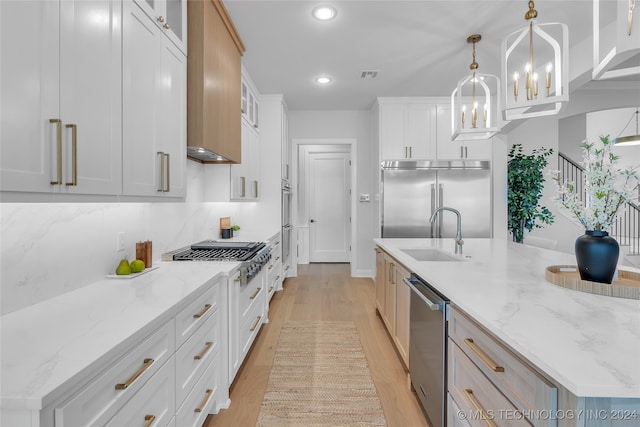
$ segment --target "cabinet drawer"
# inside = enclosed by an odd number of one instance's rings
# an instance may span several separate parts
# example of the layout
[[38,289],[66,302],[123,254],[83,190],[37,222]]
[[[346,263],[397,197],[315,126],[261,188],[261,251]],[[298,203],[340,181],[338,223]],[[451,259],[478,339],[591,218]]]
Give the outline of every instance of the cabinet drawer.
[[106,425],[106,427],[139,426],[144,426],[163,427],[168,426],[172,422],[175,411],[175,395],[174,358],[172,357],[127,403]]
[[466,413],[465,415],[452,397],[450,393],[447,393],[447,425],[450,427],[470,427],[469,423],[466,419]]
[[486,427],[519,426],[531,426],[528,422],[521,417],[516,417],[516,407],[499,391],[450,338],[448,342],[449,349],[448,361],[449,371],[448,388],[449,392],[466,418],[470,425]]
[[263,290],[264,284],[263,286],[264,271],[261,271],[258,275],[253,278],[247,285],[238,285],[241,286],[239,297],[238,306],[239,312],[239,316],[243,318],[246,316],[249,309],[256,302],[261,301],[264,296]]
[[176,353],[176,383],[177,387],[176,396],[177,405],[179,406],[193,387],[209,364],[216,356],[220,351],[219,347],[220,325],[219,318],[220,312],[216,310],[202,325],[185,343]]
[[210,315],[218,309],[220,290],[220,281],[218,280],[213,283],[209,289],[176,315],[176,348],[180,347],[198,327],[206,321]]
[[[539,410],[548,410],[554,412],[557,408],[557,388],[537,373],[533,369],[481,329],[471,320],[453,307],[450,313],[449,334],[458,346],[508,399],[515,404],[517,408],[524,411]],[[552,424],[551,420],[536,419],[530,421],[537,426],[548,426]]]
[[218,398],[220,385],[219,368],[219,358],[216,354],[202,376],[188,395],[183,404],[179,409],[176,415],[176,425],[182,427],[201,427],[208,413],[215,411],[218,406]]
[[263,306],[259,304],[254,304],[251,309],[243,319],[241,324],[240,335],[240,345],[241,353],[240,364],[244,359],[244,357],[248,352],[255,337],[259,331],[261,326],[264,321],[264,315]]
[[175,335],[173,319],[138,346],[126,352],[122,360],[118,362],[86,387],[63,406],[55,409],[55,415],[56,425],[65,426],[83,426],[97,424],[101,425],[118,411],[149,379],[171,356],[175,350]]

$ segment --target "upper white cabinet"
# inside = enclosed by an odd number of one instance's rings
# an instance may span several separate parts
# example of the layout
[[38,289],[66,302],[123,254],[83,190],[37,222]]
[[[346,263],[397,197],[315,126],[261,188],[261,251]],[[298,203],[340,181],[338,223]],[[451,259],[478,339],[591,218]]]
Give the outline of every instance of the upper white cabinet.
[[458,141],[451,141],[451,104],[437,104],[437,158],[444,160],[457,160],[461,159],[478,160],[490,160],[492,156],[492,140]]
[[446,98],[379,98],[377,103],[374,107],[374,114],[378,124],[377,131],[379,135],[380,153],[380,160],[428,160],[491,159],[491,141],[451,141],[451,107]]
[[258,116],[258,93],[246,71],[242,67],[241,92],[241,163],[231,165],[231,201],[257,201],[260,196],[260,189],[261,177],[260,173],[261,157],[261,149]]
[[400,103],[381,103],[379,107],[379,114],[381,154],[381,159],[426,159],[435,157],[436,113],[435,104],[406,102]]
[[161,29],[133,2],[124,2],[123,21],[123,149],[124,184],[123,191],[125,195],[182,197],[185,193],[186,145],[186,57],[163,33]]
[[250,125],[257,129],[259,126],[259,105],[257,93],[253,88],[249,78],[245,74],[244,68],[241,83],[241,109],[242,117],[249,122]]
[[174,44],[181,50],[183,54],[187,55],[187,0],[134,0]]
[[84,194],[118,194],[121,190],[121,129],[122,123],[121,104],[121,1],[87,1],[0,1],[2,53],[1,70],[1,120],[0,143],[2,148],[1,165],[1,190],[6,191],[79,193]]

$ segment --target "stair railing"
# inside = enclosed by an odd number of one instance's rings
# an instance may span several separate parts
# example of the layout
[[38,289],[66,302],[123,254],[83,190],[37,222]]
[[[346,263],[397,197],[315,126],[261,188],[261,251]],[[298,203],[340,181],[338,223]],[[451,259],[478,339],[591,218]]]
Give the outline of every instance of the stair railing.
[[[620,245],[628,247],[628,254],[633,255],[640,254],[640,205],[630,202],[620,208],[619,214],[610,231],[610,235],[616,239]],[[572,160],[562,153],[558,153],[558,166],[560,174],[560,179],[569,181],[573,183],[580,200],[584,205],[587,199],[586,192],[584,185],[584,168],[580,165]]]

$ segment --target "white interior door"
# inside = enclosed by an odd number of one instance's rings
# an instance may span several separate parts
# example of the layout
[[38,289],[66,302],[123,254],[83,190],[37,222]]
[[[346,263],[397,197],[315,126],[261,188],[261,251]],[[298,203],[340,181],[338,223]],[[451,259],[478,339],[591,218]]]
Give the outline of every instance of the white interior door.
[[350,153],[312,153],[309,157],[309,190],[310,250],[309,258],[310,262],[350,262],[350,206],[349,202],[350,184]]

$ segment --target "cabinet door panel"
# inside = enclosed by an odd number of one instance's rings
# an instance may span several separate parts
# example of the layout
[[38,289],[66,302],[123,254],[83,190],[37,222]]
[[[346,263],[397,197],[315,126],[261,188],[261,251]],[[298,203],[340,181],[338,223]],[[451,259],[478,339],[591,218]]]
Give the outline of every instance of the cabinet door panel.
[[[61,24],[60,65],[61,69],[60,98],[61,111],[64,128],[64,184],[72,182],[73,170],[77,169],[77,186],[62,185],[66,190],[74,193],[107,194],[118,194],[121,190],[121,121],[121,46],[120,1],[62,1],[60,10]],[[73,132],[69,124],[77,125],[77,164],[73,164],[71,149]]]
[[440,159],[462,159],[461,150],[462,146],[460,142],[451,140],[451,105],[437,105],[437,123],[436,127],[437,141],[437,157]]
[[124,2],[123,21],[123,168],[125,172],[124,186],[124,195],[158,195],[159,177],[157,156],[155,148],[156,134],[156,111],[159,105],[157,72],[160,68],[160,45],[159,38],[161,34],[155,24],[132,2]]
[[411,290],[402,279],[410,277],[410,273],[400,265],[396,264],[395,271],[396,297],[396,332],[395,339],[398,350],[407,369],[409,365],[410,311],[410,302]]
[[381,159],[402,159],[406,157],[405,130],[405,120],[406,106],[402,105],[380,105],[380,119]]
[[2,57],[0,68],[0,143],[1,151],[0,162],[2,190],[48,192],[55,188],[50,183],[56,175],[56,125],[50,123],[49,119],[60,119],[59,100],[59,2],[1,1],[0,6],[0,38]]
[[167,195],[172,196],[183,196],[185,192],[186,146],[186,58],[173,44],[163,37],[162,40],[160,102],[158,106],[159,116],[157,123],[157,133],[159,150],[170,154],[170,190]]
[[418,104],[414,105],[409,105],[407,112],[406,137],[405,143],[409,148],[408,157],[414,159],[431,159],[436,157],[436,152],[434,143],[435,139],[436,117],[435,106],[429,105]]

